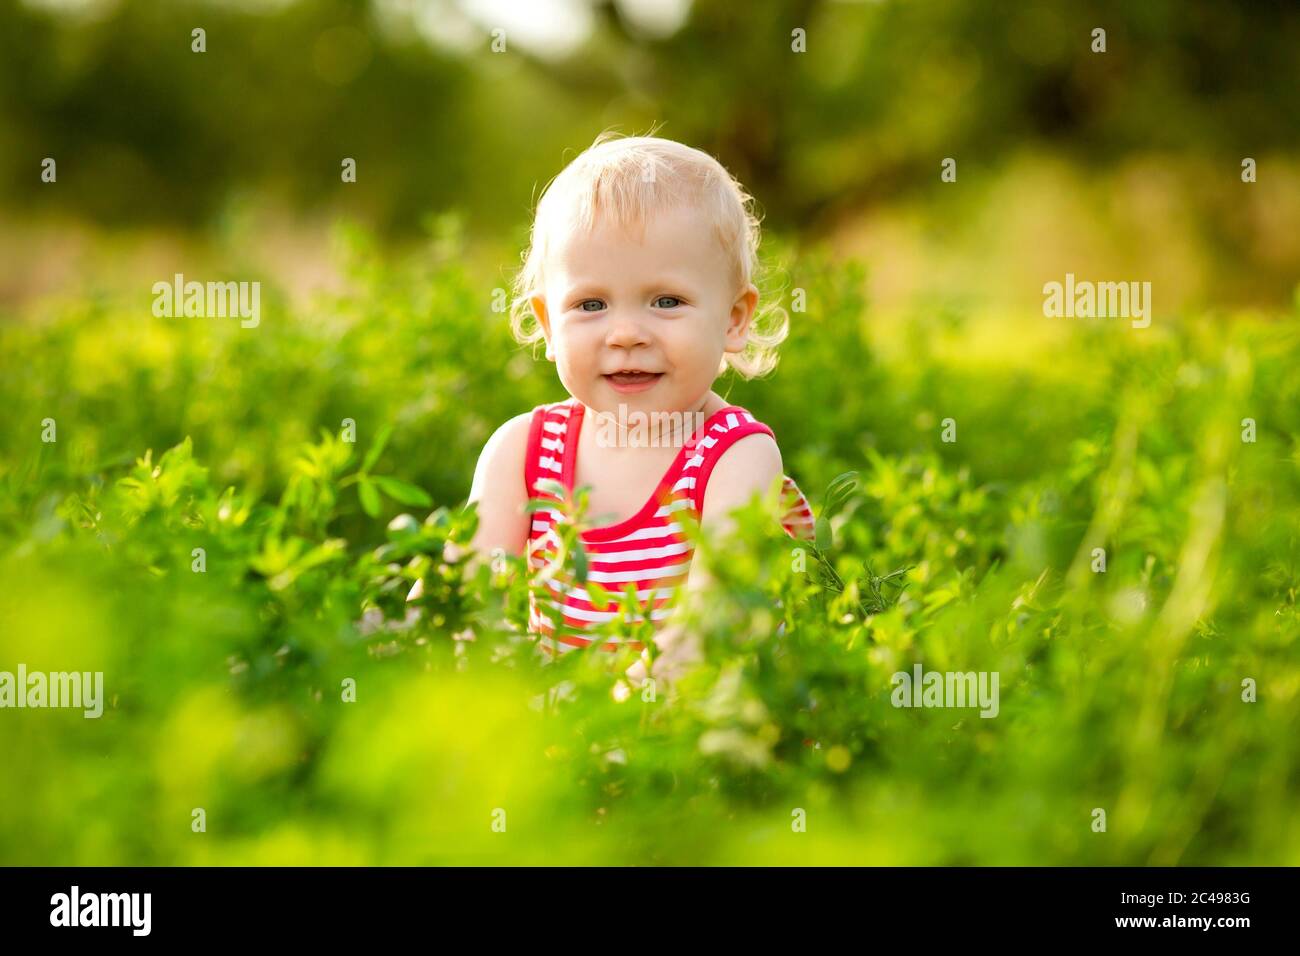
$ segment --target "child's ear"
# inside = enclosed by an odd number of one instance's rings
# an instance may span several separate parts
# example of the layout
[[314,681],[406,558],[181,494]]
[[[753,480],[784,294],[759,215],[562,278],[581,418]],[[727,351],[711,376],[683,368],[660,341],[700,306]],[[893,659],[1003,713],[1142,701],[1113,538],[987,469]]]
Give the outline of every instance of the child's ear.
[[725,334],[726,340],[725,352],[742,352],[747,344],[749,331],[759,296],[759,290],[751,282],[740,294],[732,305],[728,318],[728,323]]
[[544,296],[532,296],[529,302],[542,330],[546,344],[545,357],[551,361],[555,360],[551,337],[551,332],[548,313]]

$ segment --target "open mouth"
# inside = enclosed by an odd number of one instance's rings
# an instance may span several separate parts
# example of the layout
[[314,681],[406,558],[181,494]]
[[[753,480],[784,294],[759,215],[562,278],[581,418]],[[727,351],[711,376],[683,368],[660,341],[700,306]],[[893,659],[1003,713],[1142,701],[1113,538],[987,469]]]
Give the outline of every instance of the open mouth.
[[613,388],[621,392],[629,392],[640,391],[651,387],[661,378],[663,373],[640,371],[621,371],[604,376]]

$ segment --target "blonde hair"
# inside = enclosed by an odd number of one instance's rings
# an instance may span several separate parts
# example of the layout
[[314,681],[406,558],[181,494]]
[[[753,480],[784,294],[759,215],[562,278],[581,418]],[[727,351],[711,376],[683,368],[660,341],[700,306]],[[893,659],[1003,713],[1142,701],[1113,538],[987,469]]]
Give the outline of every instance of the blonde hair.
[[[698,209],[708,218],[731,261],[733,276],[740,289],[759,282],[760,219],[754,212],[754,199],[716,159],[705,152],[654,135],[629,137],[605,130],[547,185],[537,205],[521,270],[514,277],[511,328],[520,344],[533,345],[545,337],[529,300],[545,293],[544,267],[555,237],[567,229],[592,230],[599,213],[610,212],[621,227],[643,226],[650,212],[682,205]],[[775,368],[778,347],[788,334],[789,316],[777,302],[756,308],[743,352],[725,354],[717,373],[722,374],[730,366],[745,379],[763,375]]]

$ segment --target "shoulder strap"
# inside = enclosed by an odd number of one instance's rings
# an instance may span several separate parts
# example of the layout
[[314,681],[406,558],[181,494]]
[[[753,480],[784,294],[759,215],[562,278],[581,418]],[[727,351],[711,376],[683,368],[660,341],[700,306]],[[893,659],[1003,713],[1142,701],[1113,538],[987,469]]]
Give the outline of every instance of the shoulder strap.
[[684,473],[689,475],[693,473],[694,480],[691,491],[693,505],[697,514],[702,514],[706,487],[713,469],[724,452],[740,439],[753,434],[765,434],[775,437],[771,429],[766,425],[758,421],[746,410],[738,406],[728,406],[711,416],[702,438],[696,443],[694,455],[687,461]]
[[564,463],[572,456],[566,455],[569,419],[573,409],[573,403],[568,401],[539,405],[534,409],[530,425],[525,462],[525,489],[529,498],[550,496],[537,492],[537,482],[543,477],[565,482]]
[[[698,450],[688,463],[687,469],[694,467],[693,502],[697,514],[703,514],[703,502],[709,476],[723,453],[737,441],[749,435],[760,433],[775,437],[770,427],[758,421],[744,408],[730,406],[717,413],[718,421],[711,420],[705,435],[698,444]],[[807,499],[795,481],[787,475],[783,475],[781,494],[781,526],[792,538],[811,541],[814,537],[814,515]]]

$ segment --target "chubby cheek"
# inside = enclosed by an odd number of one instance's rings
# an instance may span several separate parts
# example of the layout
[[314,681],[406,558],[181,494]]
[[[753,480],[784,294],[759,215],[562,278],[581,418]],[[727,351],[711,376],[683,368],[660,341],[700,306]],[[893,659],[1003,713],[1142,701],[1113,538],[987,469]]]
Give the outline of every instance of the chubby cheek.
[[693,329],[688,334],[684,334],[671,344],[672,361],[676,372],[684,378],[698,379],[706,389],[714,381],[725,343],[724,336],[710,329]]
[[588,403],[594,380],[598,374],[598,361],[599,343],[577,332],[571,326],[557,325],[553,340],[556,368],[559,378],[571,395]]
[[585,328],[568,323],[563,323],[556,328],[555,347],[557,363],[576,375],[594,371],[598,361],[600,340]]

